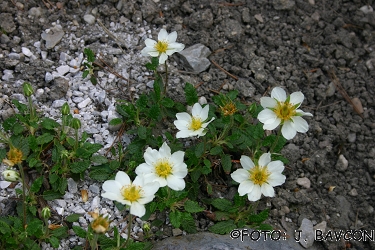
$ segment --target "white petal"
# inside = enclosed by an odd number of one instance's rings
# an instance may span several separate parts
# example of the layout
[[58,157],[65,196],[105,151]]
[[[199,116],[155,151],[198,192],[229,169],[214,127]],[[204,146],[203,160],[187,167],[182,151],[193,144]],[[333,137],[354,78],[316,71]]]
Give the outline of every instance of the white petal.
[[201,111],[199,115],[198,116],[202,119],[200,120],[205,121],[208,117],[209,109],[209,105],[206,105]]
[[180,120],[176,120],[175,119],[174,124],[178,130],[189,130],[190,123],[189,123],[185,121]]
[[195,117],[200,117],[201,111],[202,113],[202,108],[200,104],[199,103],[195,103],[193,106],[192,111],[192,116]]
[[273,197],[274,195],[274,190],[272,186],[266,183],[262,185],[261,188],[261,193],[265,196],[269,197]]
[[158,35],[158,41],[162,41],[167,40],[168,36],[168,34],[166,30],[165,29],[161,29]]
[[180,131],[176,133],[176,138],[186,138],[191,137],[190,132],[189,130],[182,130],[184,131]]
[[273,108],[277,105],[277,101],[273,98],[269,97],[261,97],[260,100],[261,106],[264,108]]
[[145,41],[146,46],[149,47],[153,48],[157,43],[155,40],[147,38]]
[[144,184],[144,175],[137,175],[134,180],[132,184],[137,186],[141,186],[141,188]]
[[278,186],[283,184],[284,182],[285,184],[286,176],[279,173],[272,173],[269,177],[267,181],[268,181],[268,183],[272,186]]
[[122,200],[124,200],[122,196],[114,193],[108,192],[104,193],[101,196],[108,199],[115,201],[121,202],[125,202]]
[[181,43],[177,43],[173,42],[175,43],[171,43],[168,45],[168,49],[167,50],[169,50],[169,49],[175,51],[173,52],[178,52],[182,51],[185,47],[185,45]]
[[243,155],[242,155],[240,159],[240,162],[243,168],[247,170],[248,170],[252,169],[255,165],[251,159],[250,158],[250,157]]
[[272,91],[271,93],[271,97],[276,99],[281,102],[284,102],[286,99],[286,94],[285,90],[279,87],[275,87]]
[[313,116],[311,113],[302,111],[303,110],[297,109],[296,108],[296,113],[301,116]]
[[[138,203],[142,205],[146,204],[152,201],[155,197],[155,195],[150,195],[152,196],[146,196],[141,198],[137,200]],[[157,183],[156,181],[155,183]]]
[[144,155],[145,162],[149,165],[153,166],[158,159],[159,157],[159,152],[157,150],[153,149],[150,147],[148,147],[145,152]]
[[274,121],[278,118],[276,114],[272,110],[268,109],[263,109],[258,115],[257,119],[261,122],[265,124],[269,124],[274,123]]
[[130,213],[136,216],[141,217],[146,213],[146,211],[145,206],[137,202],[133,202],[130,208]]
[[121,171],[119,171],[116,175],[115,180],[121,184],[122,185],[126,185],[131,184],[131,181],[129,177],[125,172]]
[[294,105],[299,104],[298,107],[300,106],[304,99],[304,96],[302,92],[295,92],[290,95],[290,103],[292,103]]
[[256,201],[260,199],[261,197],[261,190],[259,185],[254,185],[253,189],[252,189],[251,193],[248,193],[248,199],[251,201]]
[[153,196],[158,190],[160,186],[161,185],[157,182],[148,182],[150,183],[146,183],[142,188],[144,193],[144,197]]
[[248,180],[249,181],[244,181],[240,183],[238,190],[239,195],[242,196],[248,193],[252,192],[255,185],[250,181]]
[[271,162],[271,154],[269,153],[263,153],[259,159],[258,163],[260,167],[261,166],[267,166],[267,164]]
[[173,175],[179,178],[185,178],[188,172],[187,167],[187,165],[185,164],[181,164],[182,167],[180,167],[173,171]]
[[157,175],[155,179],[154,177],[154,181],[158,182],[160,185],[160,187],[163,187],[167,185],[167,180],[165,178],[158,176]]
[[167,36],[167,40],[169,44],[172,43],[174,43],[176,41],[177,37],[177,33],[178,32],[174,31],[172,32]]
[[266,123],[263,125],[263,129],[268,130],[272,130],[276,128],[281,122],[281,119],[280,118],[276,118],[272,123]]
[[159,151],[161,158],[167,158],[171,157],[171,150],[169,146],[168,146],[166,142],[164,142],[160,148]]
[[184,160],[184,154],[186,154],[182,151],[177,151],[173,153],[170,158],[171,164],[172,162],[174,166],[178,166],[182,164]]
[[186,112],[180,112],[182,113],[177,113],[176,116],[177,119],[183,121],[185,121],[191,123],[192,118],[191,115]]
[[146,163],[144,163],[140,164],[135,170],[135,173],[138,175],[140,175],[152,172],[154,168],[150,165]]
[[202,128],[206,128],[210,122],[211,122],[216,118],[212,117],[210,121],[207,122],[202,124],[201,126]]
[[177,191],[183,190],[185,187],[185,183],[184,179],[180,178],[175,177],[177,176],[171,175],[167,177],[167,183],[168,187],[169,187],[174,190]]
[[159,64],[164,64],[165,62],[168,58],[167,54],[163,53],[162,52],[159,58]]
[[272,162],[268,163],[267,168],[269,172],[274,173],[281,173],[284,169],[284,167],[283,162],[282,162],[278,160],[276,161],[270,161]]
[[285,139],[289,140],[294,138],[296,134],[297,131],[296,130],[293,126],[291,121],[285,121],[283,125],[281,130],[282,134],[283,135]]
[[239,183],[245,182],[245,181],[249,180],[249,172],[247,170],[243,169],[238,169],[231,174],[231,178],[235,181]]
[[120,191],[123,186],[122,184],[114,180],[108,180],[103,183],[102,188],[105,192],[111,193],[118,194],[120,195]]
[[293,116],[295,117],[292,117],[293,122],[292,124],[296,131],[302,133],[306,133],[308,130],[309,126],[307,122],[301,117],[297,116]]

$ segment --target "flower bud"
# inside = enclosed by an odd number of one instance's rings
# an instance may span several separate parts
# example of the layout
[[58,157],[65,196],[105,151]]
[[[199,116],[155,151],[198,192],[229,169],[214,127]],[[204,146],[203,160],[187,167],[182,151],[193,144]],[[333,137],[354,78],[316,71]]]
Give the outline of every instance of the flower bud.
[[20,176],[18,172],[13,170],[4,170],[2,174],[5,180],[11,182],[17,181],[20,180]]
[[51,216],[51,209],[50,211],[49,207],[44,207],[41,212],[41,214],[42,218],[47,219],[49,219]]
[[89,213],[94,219],[91,224],[91,227],[95,233],[102,234],[103,234],[108,230],[110,222],[108,219],[108,217],[103,217],[103,215],[99,215],[98,213],[94,212],[89,212]]
[[23,90],[26,97],[30,97],[34,92],[34,91],[30,83],[26,82],[24,82],[23,86]]
[[77,118],[73,118],[71,121],[71,126],[73,129],[77,129],[81,128],[81,123],[79,119]]
[[150,224],[148,222],[144,222],[143,226],[143,230],[146,232],[150,231],[151,229]]
[[23,155],[22,151],[16,148],[13,147],[12,146],[7,154],[7,159],[3,159],[3,163],[4,163],[10,166],[11,167],[18,163],[22,162]]
[[66,115],[70,114],[70,109],[69,105],[65,102],[62,106],[61,111],[62,115]]

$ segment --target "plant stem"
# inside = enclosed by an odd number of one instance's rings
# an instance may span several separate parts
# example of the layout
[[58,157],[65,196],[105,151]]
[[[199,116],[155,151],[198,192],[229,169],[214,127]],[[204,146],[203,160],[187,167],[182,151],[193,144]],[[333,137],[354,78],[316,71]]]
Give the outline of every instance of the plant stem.
[[166,73],[164,87],[164,95],[166,95],[167,88],[168,82],[168,69],[167,62],[166,60],[164,64],[165,66],[165,71]]
[[128,243],[129,240],[131,236],[131,229],[132,221],[133,217],[132,219],[132,213],[131,215],[129,210],[129,214],[128,219],[129,217],[128,226],[128,236],[124,244],[121,244],[123,245],[119,248],[122,249],[120,248],[125,248]]
[[272,145],[270,149],[271,154],[272,153],[274,149],[278,142],[279,138],[281,135],[281,126],[280,126],[278,131],[276,139]]
[[22,199],[23,205],[22,203],[23,211],[23,226],[25,230],[26,224],[26,189],[25,180],[25,176],[22,165],[18,164],[22,181],[22,193],[23,191],[22,197],[23,195]]

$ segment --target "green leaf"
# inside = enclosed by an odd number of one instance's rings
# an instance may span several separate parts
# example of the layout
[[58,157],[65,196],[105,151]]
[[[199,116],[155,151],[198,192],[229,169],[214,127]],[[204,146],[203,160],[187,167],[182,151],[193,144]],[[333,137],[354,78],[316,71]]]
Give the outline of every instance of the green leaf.
[[30,188],[30,191],[34,193],[37,193],[40,189],[42,185],[44,176],[41,176],[36,179],[35,180],[32,184]]
[[172,108],[174,106],[174,102],[171,98],[165,97],[161,100],[161,105],[167,108]]
[[185,213],[181,213],[181,220],[183,223],[181,225],[183,230],[184,230],[188,233],[196,233],[197,230],[196,227],[195,221],[191,214],[187,213],[183,212]]
[[265,230],[271,231],[275,230],[274,229],[271,225],[267,224],[263,224],[263,223],[256,227],[257,230],[262,230],[267,231]]
[[103,164],[108,162],[108,161],[107,157],[100,155],[94,155],[91,157],[91,161],[98,164]]
[[79,214],[72,214],[68,216],[65,218],[66,221],[71,222],[75,222],[79,220],[79,217],[83,216]]
[[82,76],[83,80],[84,79],[89,75],[90,71],[88,70],[84,70]]
[[17,122],[17,121],[16,117],[13,116],[5,120],[4,121],[2,125],[5,131],[12,130],[12,129]]
[[58,199],[62,197],[62,194],[61,193],[50,190],[46,190],[48,191],[44,191],[43,194],[43,198],[46,200],[53,200]]
[[84,51],[85,56],[86,55],[88,63],[89,62],[94,62],[95,60],[95,55],[93,51],[89,48],[85,48]]
[[75,162],[70,165],[71,172],[74,173],[83,173],[90,165],[90,161],[78,161],[80,162]]
[[218,198],[214,199],[211,203],[213,206],[222,211],[228,211],[233,208],[233,206],[232,202],[226,199],[225,199]]
[[68,237],[68,227],[64,226],[62,227],[57,228],[53,230],[52,231],[52,235],[56,237],[61,239],[64,238]]
[[90,78],[90,82],[94,85],[96,85],[98,83],[97,79],[93,74]]
[[158,120],[159,117],[161,112],[159,107],[156,105],[154,105],[149,108],[148,117],[149,117],[154,120]]
[[72,228],[74,232],[78,237],[82,238],[86,238],[87,232],[85,230],[78,226],[74,226],[73,224]]
[[197,92],[195,88],[192,84],[188,83],[186,83],[185,88],[185,95],[186,101],[188,105],[192,105],[198,102],[198,97]]
[[195,156],[199,158],[200,157],[204,154],[205,149],[205,145],[204,142],[202,142],[198,144],[195,149]]
[[180,211],[174,210],[176,211],[171,211],[169,215],[169,218],[171,223],[173,227],[178,228],[179,228],[181,224],[181,220],[182,214]]
[[216,146],[212,148],[211,147],[210,154],[213,155],[217,155],[221,153],[222,153],[222,147],[220,146]]
[[147,137],[147,128],[143,126],[139,126],[137,129],[138,136],[142,139],[146,139]]
[[159,58],[157,57],[152,57],[151,60],[151,62],[146,64],[145,66],[148,70],[155,71],[157,68],[159,64]]
[[48,143],[53,140],[54,137],[50,134],[49,133],[45,133],[41,135],[37,137],[36,136],[36,141],[38,145],[40,145]]
[[260,223],[264,221],[268,218],[268,209],[266,209],[262,211],[258,214],[253,214],[248,216],[248,221],[254,223]]
[[123,123],[123,120],[120,118],[116,118],[112,119],[109,123],[109,125],[114,126],[118,125]]
[[190,174],[190,176],[193,182],[197,182],[202,173],[201,173],[200,169],[194,169]]
[[91,155],[95,153],[102,148],[102,145],[97,143],[93,143],[85,142],[81,147],[76,150],[76,156],[79,157],[87,159],[91,157]]
[[230,155],[226,154],[222,156],[221,160],[221,164],[226,174],[229,174],[231,172],[232,164]]
[[136,102],[136,106],[138,109],[143,111],[144,110],[147,108],[148,98],[145,94],[142,94]]
[[52,129],[56,128],[60,126],[60,124],[54,120],[50,118],[44,117],[46,118],[42,118],[41,123],[42,127],[49,130],[54,130]]
[[14,134],[17,135],[21,134],[25,129],[24,126],[20,125],[22,124],[16,123],[13,127],[12,129]]
[[28,206],[28,209],[33,216],[36,216],[37,208],[34,206]]
[[8,224],[10,223],[8,222],[3,220],[3,218],[0,218],[0,230],[1,234],[5,235],[6,234],[10,234],[11,232],[11,230]]
[[68,186],[67,181],[67,179],[63,177],[64,178],[60,178],[59,181],[59,190],[61,194],[65,194],[66,188],[67,190],[67,184]]
[[5,148],[0,148],[0,162],[4,161],[2,160],[6,158],[6,156],[7,152]]
[[48,240],[52,247],[54,248],[58,248],[59,246],[60,241],[55,237],[54,236],[50,236]]
[[184,204],[185,211],[186,211],[190,213],[194,213],[201,212],[205,209],[201,207],[200,207],[198,203],[195,201],[187,200]]
[[29,223],[28,224],[26,230],[28,234],[33,235],[39,237],[43,234],[42,230],[43,226],[43,222],[40,220],[36,219],[34,220],[33,220]]
[[211,227],[208,228],[209,231],[218,234],[222,234],[222,235],[230,233],[233,230],[237,228],[237,226],[235,225],[233,220],[228,220],[226,221],[222,221],[217,223]]

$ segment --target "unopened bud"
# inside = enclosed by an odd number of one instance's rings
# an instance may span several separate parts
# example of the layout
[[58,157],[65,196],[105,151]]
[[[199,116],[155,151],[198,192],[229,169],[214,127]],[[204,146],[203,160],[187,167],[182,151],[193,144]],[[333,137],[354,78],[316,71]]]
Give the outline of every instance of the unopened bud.
[[61,111],[62,115],[66,115],[70,114],[70,108],[68,104],[68,103],[65,102],[62,106]]
[[17,181],[20,180],[20,176],[18,172],[13,170],[4,170],[2,174],[5,180],[11,182]]
[[51,216],[51,209],[50,211],[49,207],[45,207],[42,209],[41,216],[45,219],[49,219]]
[[73,118],[71,121],[71,126],[73,129],[77,129],[81,128],[81,123],[79,119],[77,118]]
[[91,224],[91,227],[95,233],[102,234],[103,234],[108,230],[110,222],[108,218],[109,217],[104,217],[95,212],[89,212],[89,213],[94,219]]
[[30,97],[34,92],[34,91],[30,83],[26,82],[24,82],[23,87],[23,89],[25,96]]

